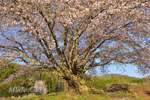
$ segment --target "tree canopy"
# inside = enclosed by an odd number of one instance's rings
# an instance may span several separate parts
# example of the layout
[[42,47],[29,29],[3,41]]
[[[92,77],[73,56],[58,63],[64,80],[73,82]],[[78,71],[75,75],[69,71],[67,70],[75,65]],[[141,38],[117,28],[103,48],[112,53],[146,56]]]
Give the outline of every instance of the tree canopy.
[[68,83],[79,91],[85,90],[85,85],[84,87],[76,88],[81,85],[86,84],[82,81],[78,82],[82,75],[89,70],[98,66],[102,66],[103,67],[113,62],[116,62],[124,64],[133,64],[137,65],[139,69],[144,72],[148,72],[149,66],[150,54],[149,50],[150,42],[150,4],[150,0],[0,0],[0,51],[1,51],[0,55],[4,58],[9,58],[9,60],[17,60],[22,61],[29,65],[48,70],[57,74],[68,81]]

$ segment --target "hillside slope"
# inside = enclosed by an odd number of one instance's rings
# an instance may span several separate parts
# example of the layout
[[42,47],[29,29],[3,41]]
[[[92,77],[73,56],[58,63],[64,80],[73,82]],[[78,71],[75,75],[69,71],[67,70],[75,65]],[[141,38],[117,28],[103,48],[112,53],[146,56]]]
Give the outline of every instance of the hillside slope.
[[[27,95],[25,97],[12,100],[39,100],[41,99],[39,98],[44,98],[40,100],[52,100],[50,99],[47,99],[48,97],[53,98],[62,98],[61,96],[64,92],[59,94],[58,89],[59,87],[60,89],[59,91],[64,91],[64,85],[62,84],[66,83],[56,76],[47,72],[44,72],[33,69],[30,69],[26,67],[24,67],[20,65],[14,64],[12,64],[0,70],[0,97],[4,97],[21,96]],[[109,97],[104,97],[102,96],[103,99],[97,99],[101,97],[101,96],[93,94],[89,94],[91,95],[91,98],[86,95],[82,96],[75,95],[71,100],[115,100],[150,100],[150,78],[148,77],[140,79],[141,78],[130,77],[125,75],[111,74],[107,74],[109,75],[99,76],[95,76],[85,75],[84,78],[86,79],[88,86],[98,89],[104,89],[109,86],[113,84],[120,84],[120,85],[124,84],[128,84],[131,92],[117,91],[111,92],[107,92],[108,96]],[[48,88],[50,94],[38,96],[34,95],[30,96],[27,96],[31,94],[30,93],[26,93],[16,94],[18,93],[10,94],[8,92],[9,88],[13,86],[19,86],[28,87],[26,88],[33,86],[36,80],[43,80],[45,81]],[[69,98],[72,98],[68,95],[72,95],[68,92],[66,93],[65,93],[63,98],[67,98],[66,99],[60,99],[62,100],[70,100]],[[59,99],[52,99],[53,100],[61,100]],[[55,92],[56,93],[51,93],[51,92]],[[54,94],[54,96],[50,95],[53,94]]]

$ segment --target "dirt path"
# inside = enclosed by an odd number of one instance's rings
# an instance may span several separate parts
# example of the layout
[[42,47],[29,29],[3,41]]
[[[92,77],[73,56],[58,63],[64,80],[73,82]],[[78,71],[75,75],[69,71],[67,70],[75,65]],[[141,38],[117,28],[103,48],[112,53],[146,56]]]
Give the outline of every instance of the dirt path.
[[113,98],[113,100],[139,100],[135,98],[133,98],[124,97],[122,98]]
[[139,99],[129,97],[125,97],[119,94],[113,93],[108,93],[109,96],[112,97],[113,100],[137,100]]
[[136,93],[136,95],[141,96],[147,98],[149,98],[150,100],[150,85],[142,85],[144,86],[140,85],[133,85],[129,87],[131,88],[130,89]]

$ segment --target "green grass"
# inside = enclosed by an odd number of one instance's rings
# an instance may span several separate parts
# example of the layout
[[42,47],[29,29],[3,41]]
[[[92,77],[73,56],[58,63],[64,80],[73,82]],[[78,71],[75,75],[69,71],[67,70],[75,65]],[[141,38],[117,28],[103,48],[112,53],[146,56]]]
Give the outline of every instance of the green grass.
[[72,94],[68,92],[61,92],[57,93],[53,93],[45,95],[33,96],[19,98],[9,99],[6,100],[112,100],[110,97],[106,96],[104,96],[96,94],[84,94],[82,95]]
[[109,79],[98,77],[94,77],[93,80],[87,81],[88,86],[98,89],[104,89],[108,84],[112,84],[119,83],[117,79]]
[[[40,95],[28,96],[18,98],[10,99],[4,99],[7,100],[113,100],[111,97],[97,94],[91,94],[87,93],[82,95],[72,94],[68,92],[60,92],[58,93],[53,93],[44,95]],[[135,94],[131,93],[127,93],[120,91],[114,93],[117,94],[118,94],[124,97],[130,98],[128,99],[131,100],[134,98],[136,98],[138,100],[150,100],[150,98],[140,97],[142,96],[136,96]]]
[[[29,96],[17,98],[11,99],[4,99],[7,100],[113,100],[111,97],[97,94],[87,94],[89,93],[81,95],[73,94],[72,94],[68,92],[60,92],[58,93],[54,93],[43,95],[39,95]],[[115,94],[118,94],[124,97],[128,97],[130,99],[128,100],[133,100],[131,99],[136,98],[138,100],[150,100],[150,98],[147,98],[139,96],[136,97],[136,95],[132,93],[127,93],[119,91],[120,92],[115,92]]]

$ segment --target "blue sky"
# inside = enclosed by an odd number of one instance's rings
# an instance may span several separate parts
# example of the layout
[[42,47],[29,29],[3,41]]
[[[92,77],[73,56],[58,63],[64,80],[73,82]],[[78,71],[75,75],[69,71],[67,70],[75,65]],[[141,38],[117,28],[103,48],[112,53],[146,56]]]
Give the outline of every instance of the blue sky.
[[109,75],[110,73],[117,74],[126,75],[134,77],[142,78],[147,76],[148,75],[144,75],[138,72],[138,70],[136,66],[129,64],[131,65],[125,65],[127,66],[121,65],[119,65],[115,66],[117,65],[112,65],[107,69],[109,69],[109,73],[108,71]]

